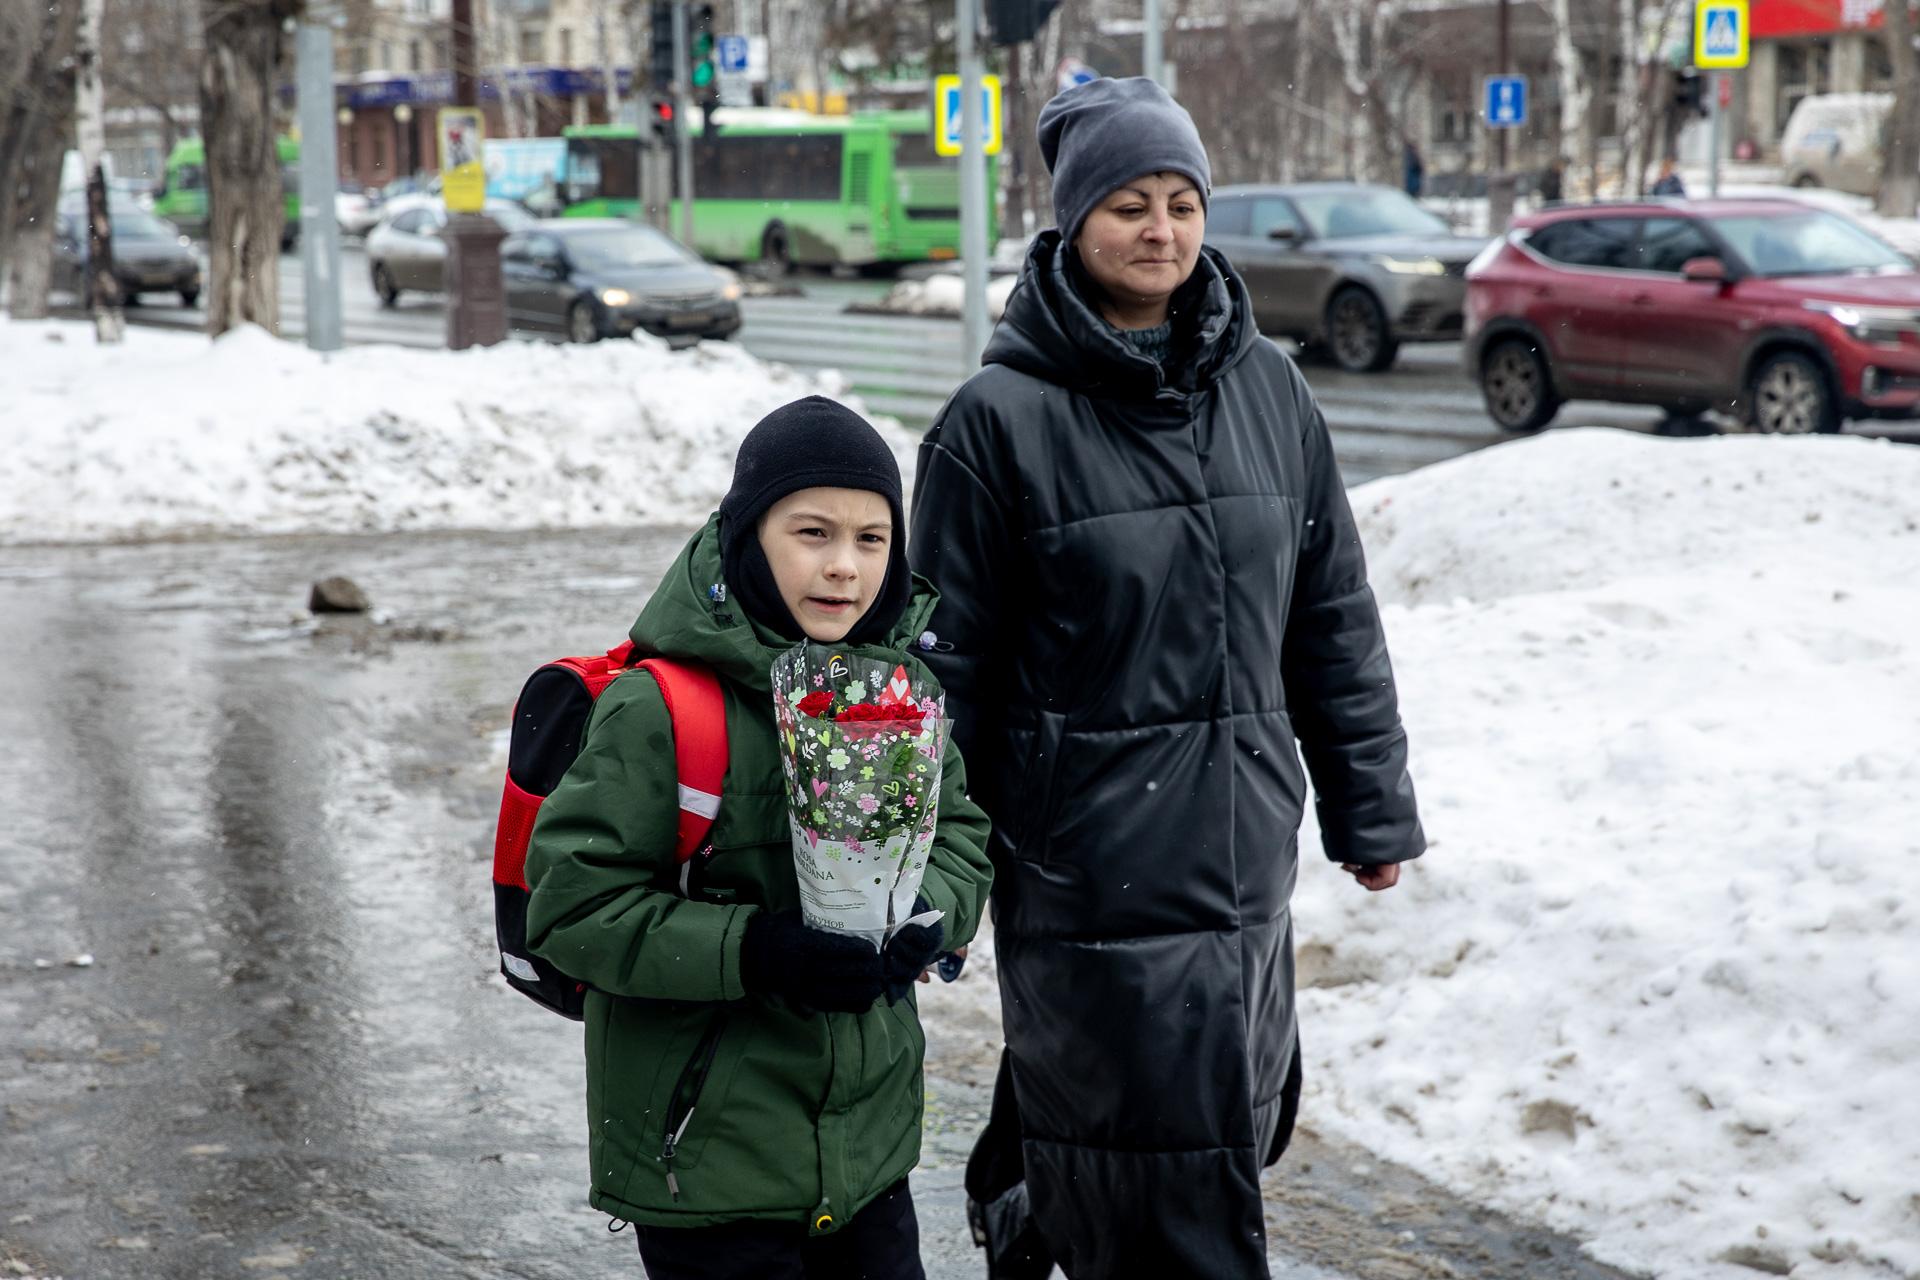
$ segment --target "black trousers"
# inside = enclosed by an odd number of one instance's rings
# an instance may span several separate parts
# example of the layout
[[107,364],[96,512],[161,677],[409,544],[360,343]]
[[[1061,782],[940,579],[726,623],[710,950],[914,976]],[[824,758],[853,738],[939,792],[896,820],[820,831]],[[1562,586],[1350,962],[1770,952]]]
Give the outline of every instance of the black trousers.
[[649,1280],[926,1280],[920,1257],[918,1223],[907,1180],[903,1179],[867,1205],[846,1225],[831,1234],[811,1238],[802,1224],[751,1219],[706,1228],[668,1228],[635,1226],[640,1256]]

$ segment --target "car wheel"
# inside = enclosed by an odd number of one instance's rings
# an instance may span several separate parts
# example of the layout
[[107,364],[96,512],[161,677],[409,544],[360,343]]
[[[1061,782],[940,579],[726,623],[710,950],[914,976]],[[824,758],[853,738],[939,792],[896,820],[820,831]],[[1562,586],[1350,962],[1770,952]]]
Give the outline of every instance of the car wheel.
[[775,222],[768,225],[763,234],[761,250],[761,260],[764,271],[770,276],[779,277],[790,274],[794,266],[789,233],[782,223]]
[[1761,361],[1748,384],[1745,418],[1750,431],[1772,434],[1836,433],[1841,422],[1835,397],[1823,370],[1813,357],[1796,351],[1781,351]]
[[391,309],[395,307],[402,291],[395,284],[388,268],[384,263],[375,263],[372,269],[372,286],[383,308]]
[[570,341],[583,344],[597,342],[601,336],[600,327],[592,302],[583,298],[573,303],[568,313],[567,331]]
[[184,289],[179,291],[180,300],[183,307],[191,308],[196,307],[200,292],[196,289]]
[[140,306],[140,293],[132,290],[122,290],[122,303],[124,307],[131,308]]
[[1792,186],[1801,189],[1816,188],[1821,185],[1817,177],[1810,173],[1803,173],[1793,180]]
[[1393,341],[1384,311],[1370,292],[1357,286],[1349,286],[1337,292],[1328,305],[1326,319],[1326,342],[1335,362],[1348,372],[1378,372],[1390,366],[1397,354],[1398,344]]
[[1559,401],[1554,393],[1547,364],[1536,343],[1528,339],[1515,337],[1498,341],[1487,350],[1481,362],[1481,386],[1488,413],[1502,430],[1517,433],[1535,431],[1545,426],[1558,411]]

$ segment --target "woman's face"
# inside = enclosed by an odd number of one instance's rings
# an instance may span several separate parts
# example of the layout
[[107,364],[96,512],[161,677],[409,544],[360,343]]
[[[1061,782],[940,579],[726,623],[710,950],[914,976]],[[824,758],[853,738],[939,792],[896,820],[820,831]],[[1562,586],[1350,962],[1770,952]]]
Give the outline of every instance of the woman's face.
[[1074,240],[1080,259],[1091,277],[1114,302],[1126,307],[1162,305],[1194,272],[1204,236],[1205,216],[1202,200],[1191,179],[1172,172],[1139,177],[1110,194],[1087,217]]
[[824,644],[843,640],[871,606],[885,580],[894,533],[888,501],[873,491],[822,487],[796,491],[771,507],[761,521],[759,537],[782,599],[808,637]]

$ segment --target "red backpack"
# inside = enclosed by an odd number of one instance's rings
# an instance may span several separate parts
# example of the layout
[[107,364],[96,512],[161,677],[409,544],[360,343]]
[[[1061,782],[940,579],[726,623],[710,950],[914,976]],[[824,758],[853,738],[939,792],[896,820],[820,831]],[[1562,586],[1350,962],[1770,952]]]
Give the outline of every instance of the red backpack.
[[587,985],[567,976],[527,950],[526,921],[529,890],[525,877],[526,852],[539,809],[579,754],[595,701],[613,680],[628,668],[646,670],[659,685],[672,723],[680,808],[677,850],[681,893],[687,893],[696,855],[711,855],[706,839],[718,811],[728,755],[724,702],[718,679],[706,668],[655,657],[636,662],[631,641],[600,655],[562,658],[541,667],[527,680],[514,708],[507,773],[496,833],[493,878],[496,929],[502,973],[510,985],[548,1009],[575,1020],[582,1019]]

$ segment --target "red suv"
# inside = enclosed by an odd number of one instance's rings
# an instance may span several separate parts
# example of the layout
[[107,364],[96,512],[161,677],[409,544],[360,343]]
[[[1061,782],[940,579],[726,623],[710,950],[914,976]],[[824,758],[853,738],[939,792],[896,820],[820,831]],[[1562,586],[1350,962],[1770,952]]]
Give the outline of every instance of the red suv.
[[1907,258],[1852,220],[1787,198],[1563,206],[1520,219],[1469,266],[1466,312],[1466,360],[1501,428],[1521,432],[1546,426],[1564,401],[1578,398],[1657,405],[1677,414],[1734,409],[1754,431],[1796,433],[1837,431],[1844,418],[1912,416],[1920,402],[1920,276]]

